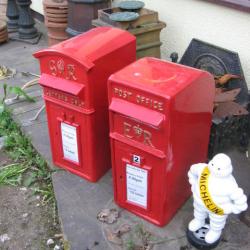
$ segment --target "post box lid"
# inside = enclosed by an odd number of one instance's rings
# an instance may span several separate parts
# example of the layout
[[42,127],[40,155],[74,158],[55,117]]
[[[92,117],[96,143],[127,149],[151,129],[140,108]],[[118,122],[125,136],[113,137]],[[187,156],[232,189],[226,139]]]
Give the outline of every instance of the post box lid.
[[94,66],[94,62],[98,59],[118,49],[135,40],[136,38],[128,32],[120,29],[109,27],[98,27],[72,38],[43,50],[39,51],[34,54],[35,57],[38,58],[49,55],[63,55],[73,59],[82,65],[88,70]]
[[110,76],[110,80],[117,82],[123,83],[128,86],[129,86],[150,92],[166,98],[173,96],[184,88],[192,82],[196,80],[202,76],[213,78],[208,72],[166,61],[154,58],[149,57],[145,57],[129,65],[121,70]]

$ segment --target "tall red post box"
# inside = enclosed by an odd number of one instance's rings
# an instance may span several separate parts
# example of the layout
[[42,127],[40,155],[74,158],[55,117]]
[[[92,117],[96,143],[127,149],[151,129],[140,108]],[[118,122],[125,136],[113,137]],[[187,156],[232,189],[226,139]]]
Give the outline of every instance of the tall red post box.
[[40,60],[40,66],[41,72],[40,83],[43,88],[43,96],[45,100],[52,154],[54,164],[70,171],[75,174],[85,178],[90,181],[95,182],[111,167],[109,138],[108,113],[107,80],[110,75],[136,60],[136,46],[135,37],[125,31],[113,28],[104,27],[90,30],[90,31],[44,50],[38,52],[33,55]]
[[119,205],[153,223],[160,226],[166,225],[191,194],[187,174],[191,164],[206,161],[215,89],[213,76],[204,71],[152,58],[144,58],[124,68],[110,77],[108,85],[109,97],[111,150],[115,201]]

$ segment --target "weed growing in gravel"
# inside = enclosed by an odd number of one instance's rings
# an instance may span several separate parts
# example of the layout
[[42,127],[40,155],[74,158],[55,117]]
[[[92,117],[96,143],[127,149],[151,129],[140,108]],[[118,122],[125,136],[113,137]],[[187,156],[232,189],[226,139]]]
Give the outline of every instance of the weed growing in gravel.
[[6,109],[5,101],[9,93],[10,94],[15,94],[19,97],[22,96],[26,101],[31,102],[35,102],[35,100],[34,98],[29,96],[21,87],[17,86],[8,86],[5,82],[3,85],[3,96],[0,100],[0,113],[4,112]]
[[11,164],[1,168],[0,173],[0,184],[11,185],[15,186],[19,184],[20,186],[21,182],[21,177],[23,172],[24,173],[27,169],[27,167],[17,163],[18,164]]
[[20,129],[16,123],[12,120],[10,112],[5,109],[0,115],[0,136],[6,136],[5,142],[4,144],[5,152],[13,159],[15,163],[0,168],[0,185],[4,184],[13,185],[20,185],[24,186],[29,187],[35,192],[33,193],[39,194],[43,197],[42,201],[45,203],[50,202],[48,201],[54,202],[54,195],[52,183],[51,178],[51,171],[48,167],[45,161],[36,151],[33,147],[29,139],[23,135]]

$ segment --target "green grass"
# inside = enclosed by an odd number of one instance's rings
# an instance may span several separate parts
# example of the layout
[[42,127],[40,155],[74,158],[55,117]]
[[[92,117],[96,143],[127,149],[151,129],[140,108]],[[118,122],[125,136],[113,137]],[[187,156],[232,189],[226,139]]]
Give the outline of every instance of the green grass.
[[0,170],[0,184],[18,186],[16,185],[20,185],[22,180],[22,175],[27,169],[28,168],[20,164],[10,164],[10,165],[3,167]]
[[7,136],[4,145],[4,149],[6,153],[10,156],[14,163],[4,167],[0,167],[0,185],[12,185],[17,186],[17,185],[29,187],[37,194],[40,194],[43,198],[43,203],[50,202],[54,202],[54,195],[51,177],[51,171],[48,167],[45,160],[39,155],[33,147],[29,139],[23,135],[19,127],[13,120],[9,111],[5,110],[0,114],[0,136]]
[[126,243],[126,250],[134,250],[135,248],[135,244],[133,240],[133,239],[130,238]]
[[16,94],[18,97],[23,96],[26,101],[31,102],[35,102],[35,99],[27,94],[21,87],[17,86],[9,86],[5,83],[2,85],[3,89],[3,96],[0,100],[0,113],[4,112],[6,109],[5,101],[8,95],[8,94],[13,93],[11,94]]

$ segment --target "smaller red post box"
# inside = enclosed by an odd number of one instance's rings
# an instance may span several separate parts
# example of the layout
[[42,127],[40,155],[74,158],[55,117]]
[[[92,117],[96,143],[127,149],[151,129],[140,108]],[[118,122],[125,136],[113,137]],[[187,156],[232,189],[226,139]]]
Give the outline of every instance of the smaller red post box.
[[41,75],[40,82],[43,88],[43,96],[45,101],[47,114],[49,131],[52,153],[54,164],[70,171],[93,182],[97,181],[111,166],[109,140],[107,82],[108,77],[113,73],[134,61],[136,57],[136,46],[135,37],[123,30],[107,27],[91,29],[90,31],[44,50],[38,52],[33,55],[40,60]]
[[174,215],[191,194],[187,176],[188,170],[191,164],[206,161],[213,106],[213,102],[215,89],[213,77],[207,72],[168,62],[152,58],[145,58],[133,63],[113,75],[109,79],[108,89],[109,93],[110,126],[111,148],[115,200],[119,205],[159,226],[165,225]]

